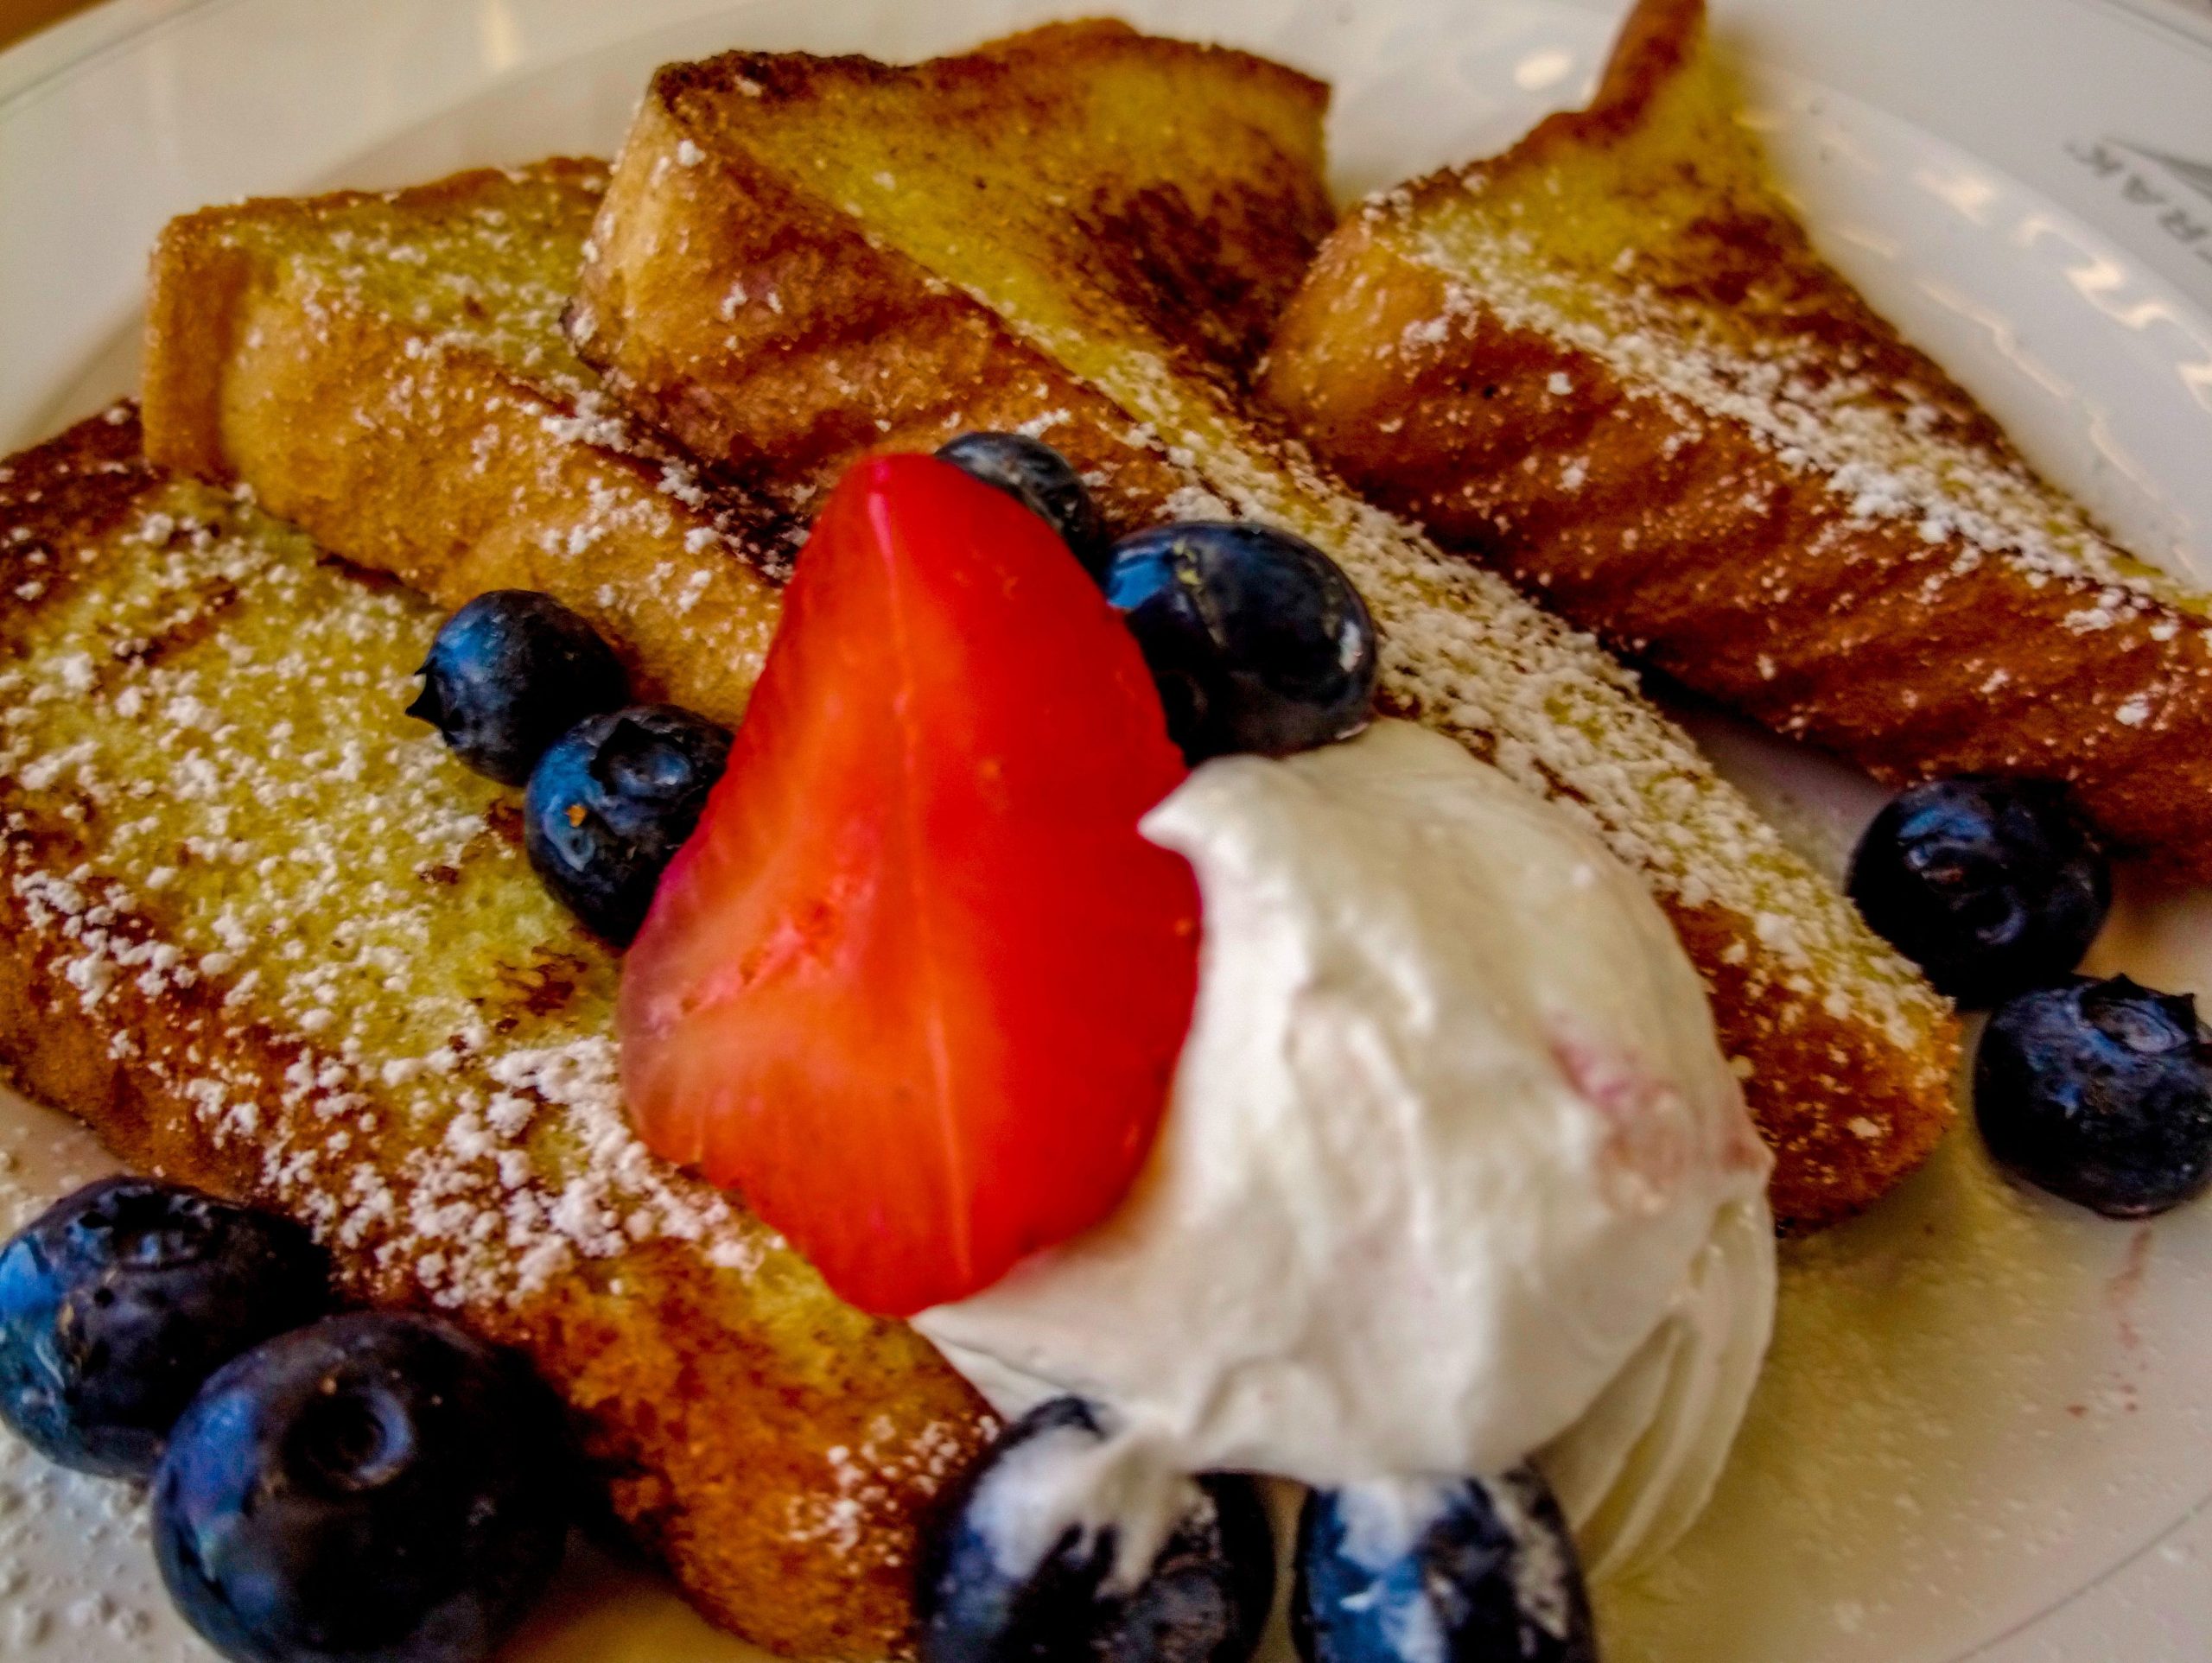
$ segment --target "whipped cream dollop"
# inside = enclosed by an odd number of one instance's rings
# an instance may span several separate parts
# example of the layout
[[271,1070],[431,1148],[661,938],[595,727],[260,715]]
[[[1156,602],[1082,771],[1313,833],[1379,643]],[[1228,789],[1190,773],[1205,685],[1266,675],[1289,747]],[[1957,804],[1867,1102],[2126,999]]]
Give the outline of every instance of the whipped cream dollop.
[[1245,1469],[1330,1486],[1389,1476],[1497,1473],[1536,1452],[1598,1571],[1666,1544],[1703,1506],[1740,1419],[1771,1330],[1776,1259],[1764,1190],[1770,1164],[1714,1034],[1702,983],[1645,888],[1569,816],[1425,728],[1385,720],[1355,740],[1281,760],[1236,756],[1207,761],[1142,822],[1144,835],[1192,861],[1204,902],[1199,993],[1165,1120],[1139,1183],[1104,1224],[1023,1261],[995,1285],[919,1316],[916,1323],[1002,1412],[1071,1393],[1101,1404],[1182,1470]]

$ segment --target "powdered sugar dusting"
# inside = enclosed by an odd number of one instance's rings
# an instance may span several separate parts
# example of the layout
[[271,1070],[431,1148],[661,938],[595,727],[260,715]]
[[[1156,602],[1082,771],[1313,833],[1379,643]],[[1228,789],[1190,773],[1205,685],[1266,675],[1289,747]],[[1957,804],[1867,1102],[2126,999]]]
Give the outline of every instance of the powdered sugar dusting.
[[1171,454],[1241,513],[1292,529],[1335,555],[1360,589],[1382,632],[1381,697],[1386,707],[1415,717],[1560,803],[1660,890],[1687,907],[1718,907],[1749,922],[1767,955],[1750,997],[1821,994],[1910,1050],[1939,1019],[1940,1006],[1908,966],[1871,936],[1855,915],[1723,781],[1679,729],[1637,696],[1636,679],[1592,641],[1531,605],[1500,577],[1443,554],[1408,525],[1333,486],[1295,446],[1275,447],[1157,355],[1125,348],[1105,354],[1077,332],[1048,331],[1052,346],[1156,429],[1189,435]]
[[[901,180],[918,192],[924,179],[960,195],[986,176],[1003,187],[997,217],[878,211],[861,163],[832,147],[799,149],[789,124],[750,132],[742,142],[825,203],[857,203],[858,236],[899,248],[935,281],[967,293],[1007,328],[1119,408],[1130,424],[1119,441],[1143,457],[1155,483],[1163,461],[1182,478],[1159,495],[1204,491],[1231,511],[1301,534],[1339,561],[1364,596],[1382,634],[1380,700],[1387,710],[1416,718],[1558,801],[1646,879],[1679,917],[1698,913],[1700,966],[1726,993],[1719,1015],[1733,1044],[1773,1060],[1776,1084],[1753,1080],[1770,1124],[1829,1127],[1853,1111],[1843,1080],[1880,1078],[1901,1107],[1942,1101],[1952,1035],[1943,1003],[1709,766],[1682,733],[1638,697],[1633,678],[1592,641],[1532,606],[1500,578],[1451,558],[1408,526],[1351,495],[1244,407],[1238,388],[1190,340],[1179,299],[1119,289],[1081,244],[1084,224],[1055,207],[1026,145],[963,131],[940,143],[924,119],[901,129]],[[1851,1029],[1819,1045],[1805,1031],[1829,1020]]]
[[969,1431],[939,1424],[927,1426],[918,1435],[902,1432],[885,1416],[872,1421],[859,1447],[833,1446],[823,1454],[831,1476],[829,1484],[804,1486],[791,1497],[785,1534],[794,1542],[821,1542],[854,1563],[897,1567],[905,1559],[899,1535],[877,1527],[883,1518],[910,1506],[913,1494],[935,1495],[965,1463],[972,1445]]
[[[0,1428],[0,1654],[32,1663],[95,1656],[202,1660],[213,1655],[189,1637],[163,1598],[146,1548],[151,1532],[143,1494],[123,1484],[69,1472],[41,1461],[4,1430]],[[40,1551],[44,1540],[66,1534],[74,1548],[67,1565],[73,1570],[92,1559],[117,1568],[95,1582],[81,1575],[57,1574],[55,1556]]]
[[[616,638],[640,644],[681,633],[694,663],[724,666],[705,702],[733,719],[772,632],[775,601],[762,587],[787,575],[797,528],[753,494],[702,468],[655,429],[623,412],[569,346],[562,324],[606,177],[596,165],[552,162],[507,175],[479,174],[415,191],[219,211],[209,218],[213,235],[255,258],[267,309],[248,335],[283,331],[293,350],[357,355],[361,330],[397,333],[399,350],[349,380],[356,422],[407,456],[438,446],[464,521],[493,517],[479,536],[495,547],[518,542],[531,585],[558,593]],[[379,565],[392,558],[378,536],[353,547],[353,519],[290,473],[301,462],[277,458],[261,466],[273,498],[346,555]]]
[[1686,425],[1707,417],[1738,423],[1787,470],[1821,477],[1847,522],[1901,522],[1925,543],[1954,550],[1968,571],[1980,557],[2000,558],[2026,574],[2078,586],[2090,597],[2072,622],[2082,632],[2110,628],[2120,617],[2164,610],[2180,602],[2177,587],[2103,537],[2076,505],[2042,484],[2021,462],[1960,436],[1929,390],[1859,372],[1840,371],[1818,350],[1778,339],[1726,340],[1701,309],[1671,301],[1649,287],[1583,284],[1567,271],[1547,271],[1534,238],[1514,232],[1471,250],[1465,238],[1414,240],[1420,256],[1452,275],[1439,326],[1485,308],[1510,327],[1536,332],[1592,356],[1643,397],[1661,398]]
[[[215,1145],[255,1150],[263,1195],[439,1304],[482,1304],[526,1297],[577,1265],[660,1239],[696,1243],[710,1264],[747,1272],[781,1243],[725,1198],[653,1158],[628,1131],[610,1031],[616,962],[547,898],[515,847],[512,797],[454,765],[428,729],[401,714],[435,616],[418,600],[330,571],[308,543],[219,492],[174,484],[118,533],[129,548],[22,624],[17,668],[0,672],[0,780],[6,781],[5,883],[79,1005],[117,1052],[188,1101]],[[199,1018],[205,1040],[172,1038],[134,1012],[148,1005]],[[232,1030],[261,1040],[232,1046],[215,1038]]]
[[[1365,232],[1441,277],[1443,299],[1423,342],[1403,338],[1381,350],[1415,355],[1487,319],[1556,341],[1604,368],[1637,401],[1658,401],[1681,440],[1719,422],[1749,437],[1783,472],[1819,481],[1844,527],[1887,525],[1926,546],[1929,596],[1986,561],[2002,562],[2037,588],[2055,581],[2082,598],[2069,626],[2083,632],[2110,629],[2120,619],[2203,611],[2177,586],[2107,540],[2075,503],[2041,481],[1941,370],[1903,344],[1815,254],[1732,108],[1728,89],[1699,51],[1637,108],[1616,108],[1612,124],[1376,195],[1359,211]],[[1644,258],[1616,259],[1618,238],[1592,227],[1632,214]],[[1547,384],[1556,396],[1573,378],[1557,370]],[[1572,209],[1560,196],[1569,186],[1583,194]]]

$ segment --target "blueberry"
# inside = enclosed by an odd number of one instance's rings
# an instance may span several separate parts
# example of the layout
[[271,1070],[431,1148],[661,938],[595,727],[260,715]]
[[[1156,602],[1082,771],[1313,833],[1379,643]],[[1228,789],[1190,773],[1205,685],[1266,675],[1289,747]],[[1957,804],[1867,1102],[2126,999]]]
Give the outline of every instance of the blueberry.
[[1112,554],[1100,516],[1083,479],[1059,452],[1033,438],[1014,433],[980,431],[963,434],[941,447],[936,456],[1013,497],[1051,524],[1094,578],[1103,580]]
[[1888,803],[1866,830],[1853,858],[1847,888],[1871,926],[1924,969],[1937,989],[1977,1009],[2069,974],[2077,965],[2104,920],[2111,897],[2108,864],[2063,785],[2048,781],[1962,776],[1912,786]]
[[1287,532],[1248,522],[1189,522],[1153,529],[1120,541],[1106,580],[1106,593],[1140,643],[1166,707],[1169,732],[1191,762],[1235,752],[1281,757],[1350,736],[1368,723],[1376,670],[1376,636],[1363,600],[1342,571],[1314,546]]
[[515,1358],[480,1343],[438,1317],[363,1311],[335,1317],[270,1341],[219,1370],[180,1420],[153,1482],[153,1538],[162,1577],[183,1616],[219,1652],[243,1663],[471,1663],[489,1656],[546,1585],[563,1550],[571,1463],[558,1404]]
[[1291,1615],[1294,1641],[1306,1663],[1596,1663],[1590,1609],[1575,1552],[1558,1506],[1539,1475],[1525,1466],[1494,1480],[1390,1479],[1310,1495],[1300,1519]]
[[729,732],[688,711],[664,704],[635,707],[586,718],[547,751],[531,776],[525,799],[524,844],[530,860],[549,888],[593,930],[616,944],[627,944],[642,923],[664,866],[692,830],[726,764],[731,740]]
[[0,1417],[31,1445],[60,1463],[90,1472],[143,1478],[152,1471],[175,1421],[208,1376],[232,1357],[278,1332],[312,1320],[329,1307],[327,1260],[302,1229],[286,1220],[153,1180],[117,1177],[94,1183],[52,1206],[0,1248]]
[[2212,1180],[2212,1083],[2206,1072],[2212,1039],[2198,1022],[2192,997],[2157,993],[2122,977],[2100,981],[2084,978],[2016,996],[1993,1013],[1978,1046],[1974,1081],[1975,1110],[1985,1140],[1999,1165],[2046,1190],[2113,1218],[2139,1217],[2163,1211],[2202,1192]]
[[546,748],[583,718],[623,705],[628,698],[626,674],[611,650],[583,619],[548,595],[524,590],[498,590],[481,594],[456,611],[440,629],[419,672],[425,685],[407,713],[437,727],[456,758],[473,771],[512,785],[523,784]]
[[[1007,1429],[948,1498],[925,1546],[918,1590],[924,1663],[1044,1663],[1052,1660],[1099,1660],[1103,1663],[1241,1663],[1255,1649],[1272,1598],[1275,1561],[1267,1516],[1252,1480],[1223,1475],[1194,1479],[1159,1471],[1134,1444],[1110,1438],[1099,1415],[1078,1399],[1047,1401]],[[1165,1541],[1147,1564],[1123,1565],[1125,1537],[1152,1540],[1165,1531]]]

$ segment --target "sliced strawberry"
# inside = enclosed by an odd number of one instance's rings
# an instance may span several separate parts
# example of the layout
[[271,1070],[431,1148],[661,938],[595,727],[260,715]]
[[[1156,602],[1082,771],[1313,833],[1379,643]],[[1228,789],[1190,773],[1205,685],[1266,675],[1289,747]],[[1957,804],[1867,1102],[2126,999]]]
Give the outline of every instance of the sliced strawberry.
[[1076,1235],[1109,1213],[1130,1185],[1154,1135],[1195,998],[1198,896],[1187,864],[1141,838],[1136,822],[1184,773],[1140,651],[1080,565],[1043,522],[1005,495],[933,459],[898,455],[857,466],[827,501],[787,593],[785,615],[724,774],[694,835],[673,861],[626,965],[620,1007],[624,1087],[639,1132],[656,1152],[735,1188],[855,1305],[899,1316],[982,1289],[1027,1253]]

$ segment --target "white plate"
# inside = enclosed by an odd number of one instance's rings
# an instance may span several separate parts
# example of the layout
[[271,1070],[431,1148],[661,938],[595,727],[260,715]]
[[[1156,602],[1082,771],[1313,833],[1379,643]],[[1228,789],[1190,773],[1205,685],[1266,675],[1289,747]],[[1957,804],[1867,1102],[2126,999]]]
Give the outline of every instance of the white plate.
[[[1779,1344],[1742,1450],[1707,1523],[1657,1576],[1601,1595],[1613,1663],[2202,1662],[2212,1634],[2212,1204],[2131,1229],[2041,1202],[1993,1180],[1968,1132],[1874,1217],[1790,1253]],[[1748,0],[1722,8],[1723,28],[1755,64],[1756,117],[1827,252],[1998,412],[2034,457],[2146,553],[2212,581],[2212,0]],[[922,55],[1083,7],[1071,0],[393,0],[344,8],[320,0],[120,0],[0,57],[0,438],[12,448],[130,384],[144,250],[166,215],[214,200],[338,183],[396,184],[467,163],[611,147],[653,64],[734,44]],[[1122,0],[1133,22],[1270,51],[1334,80],[1338,182],[1352,191],[1493,147],[1587,88],[1618,8],[1548,0]],[[162,1603],[130,1506],[0,1444],[0,1655],[89,1662],[204,1654]],[[532,1660],[742,1657],[650,1579],[584,1555],[519,1651]],[[1863,781],[1718,722],[1700,721],[1716,753],[1831,866],[1875,799]],[[2212,899],[2130,894],[2097,965],[2212,995]],[[0,1099],[0,1227],[102,1163],[86,1139],[55,1117]]]

